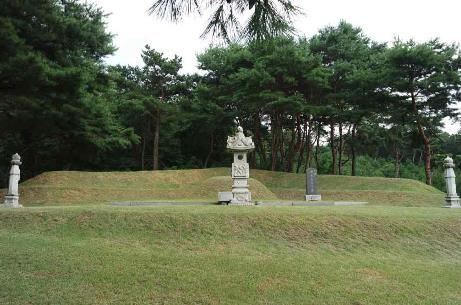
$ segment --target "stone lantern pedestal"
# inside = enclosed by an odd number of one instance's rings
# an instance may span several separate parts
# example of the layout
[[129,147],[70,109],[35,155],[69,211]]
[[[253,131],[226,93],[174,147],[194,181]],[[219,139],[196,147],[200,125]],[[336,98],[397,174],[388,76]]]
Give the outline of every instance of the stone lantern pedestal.
[[460,199],[456,191],[456,177],[454,171],[455,163],[454,165],[453,159],[448,156],[444,159],[444,167],[445,169],[444,174],[446,185],[447,194],[445,198],[445,203],[444,207],[449,208],[460,208]]
[[249,165],[247,161],[247,154],[252,151],[255,147],[251,137],[244,137],[243,128],[239,126],[235,135],[228,137],[227,144],[227,149],[234,154],[234,157],[232,165],[232,178],[233,182],[232,187],[232,198],[229,204],[232,205],[254,205],[251,201],[251,193],[249,190]]
[[20,170],[19,165],[21,165],[21,157],[17,154],[12,155],[11,165],[12,165],[10,170],[9,183],[8,192],[5,197],[4,204],[1,206],[8,208],[19,208],[23,206],[19,204],[19,191],[18,186],[20,179]]

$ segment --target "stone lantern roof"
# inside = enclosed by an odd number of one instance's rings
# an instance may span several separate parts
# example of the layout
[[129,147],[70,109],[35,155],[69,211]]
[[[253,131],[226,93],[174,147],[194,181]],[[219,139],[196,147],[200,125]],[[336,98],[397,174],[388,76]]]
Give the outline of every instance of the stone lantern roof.
[[229,151],[236,152],[248,152],[254,150],[255,146],[254,144],[251,136],[247,137],[246,138],[243,132],[243,127],[239,126],[238,125],[237,132],[234,136],[229,136],[227,140],[227,148]]

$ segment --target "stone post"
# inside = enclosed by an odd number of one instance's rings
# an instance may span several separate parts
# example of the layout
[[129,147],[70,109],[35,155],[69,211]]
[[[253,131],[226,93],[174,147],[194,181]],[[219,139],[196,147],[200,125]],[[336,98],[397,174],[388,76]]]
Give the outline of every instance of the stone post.
[[444,175],[446,183],[446,188],[447,194],[445,198],[446,203],[445,203],[444,207],[451,208],[460,208],[460,201],[459,197],[456,192],[456,177],[454,171],[455,163],[454,165],[453,159],[448,156],[444,160],[444,169],[445,167]]
[[321,200],[321,196],[318,192],[317,187],[317,169],[313,168],[308,168],[306,171],[306,189],[305,200],[308,201],[319,201]]
[[9,178],[9,183],[8,192],[6,196],[5,195],[4,207],[13,208],[18,208],[23,206],[19,204],[19,191],[18,186],[20,179],[20,170],[19,165],[21,165],[21,157],[17,153],[12,156],[10,173]]
[[233,136],[228,137],[227,144],[227,149],[234,154],[234,157],[232,165],[232,177],[233,181],[232,190],[232,199],[230,202],[231,205],[254,205],[251,201],[251,193],[249,190],[248,178],[249,180],[249,165],[247,161],[247,153],[255,149],[255,147],[251,137],[244,137],[243,129],[240,125],[237,129],[237,133]]

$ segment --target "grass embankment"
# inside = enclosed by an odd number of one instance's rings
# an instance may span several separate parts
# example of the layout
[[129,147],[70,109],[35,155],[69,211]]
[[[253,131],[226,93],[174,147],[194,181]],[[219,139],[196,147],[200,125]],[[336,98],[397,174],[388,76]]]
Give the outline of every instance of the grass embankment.
[[[217,191],[229,191],[232,183],[228,169],[222,168],[215,169],[129,172],[50,172],[44,173],[21,184],[21,202],[25,205],[60,205],[98,203],[106,203],[110,201],[138,201],[161,200],[196,200],[213,201],[217,200]],[[406,179],[396,179],[369,177],[327,176],[320,175],[318,183],[323,200],[362,201],[367,201],[371,204],[401,205],[410,206],[440,206],[443,201],[443,193],[418,181]],[[258,170],[251,170],[250,187],[254,200],[303,200],[305,188],[305,176],[301,174],[296,174]]]
[[399,304],[435,304],[452,305],[461,304],[461,211],[437,208],[371,207],[314,207],[310,208],[226,207],[122,207],[88,207],[33,208],[18,210],[0,210],[0,304],[80,304],[316,304],[358,304],[362,305]]
[[[323,200],[342,201],[366,201],[372,204],[402,206],[441,206],[444,201],[444,194],[438,190],[419,181],[408,179],[402,179],[375,177],[371,177],[318,175],[318,188]],[[302,200],[305,190],[305,176],[300,174],[277,172],[257,171],[253,171],[253,177],[260,181],[272,191],[279,198],[285,200]]]

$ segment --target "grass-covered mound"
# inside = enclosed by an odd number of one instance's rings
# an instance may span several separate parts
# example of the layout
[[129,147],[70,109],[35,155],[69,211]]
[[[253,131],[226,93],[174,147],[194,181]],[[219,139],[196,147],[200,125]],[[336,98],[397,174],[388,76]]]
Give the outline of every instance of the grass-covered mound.
[[[400,205],[405,206],[441,206],[444,201],[444,194],[438,190],[419,181],[408,179],[403,179],[376,177],[368,177],[328,175],[319,175],[318,180],[319,191],[322,195],[322,200],[345,201],[367,201],[371,204]],[[281,199],[288,200],[298,200],[303,197],[305,190],[305,176],[300,174],[277,172],[253,171],[253,177],[261,182],[265,185]]]
[[[223,168],[212,169],[124,172],[85,172],[65,171],[44,173],[21,184],[21,202],[26,205],[58,205],[98,203],[106,203],[112,201],[127,201],[134,200],[138,201],[161,200],[194,200],[217,201],[217,191],[230,191],[231,183],[229,169]],[[321,176],[319,178],[319,189],[324,200],[367,201],[371,204],[384,204],[414,206],[440,206],[443,201],[443,193],[418,181],[406,179],[396,179],[368,177],[330,176]],[[303,200],[305,188],[305,176],[301,174],[296,174],[258,170],[251,170],[250,188],[254,200]]]
[[[50,172],[44,173],[21,184],[21,202],[27,205],[54,205],[100,203],[106,203],[110,201],[126,201],[135,200],[139,201],[158,200],[194,200],[217,201],[217,191],[228,191],[233,183],[226,169],[207,169],[200,170],[143,171],[135,172],[86,172],[68,171]],[[268,188],[255,179],[249,179],[254,199],[276,200],[277,198]]]
[[461,211],[438,208],[364,207],[313,207],[309,208],[227,207],[220,206],[202,207],[125,208],[85,207],[35,208],[16,210],[0,210],[0,304],[95,304],[316,304],[359,304],[363,305],[398,304],[461,304]]

